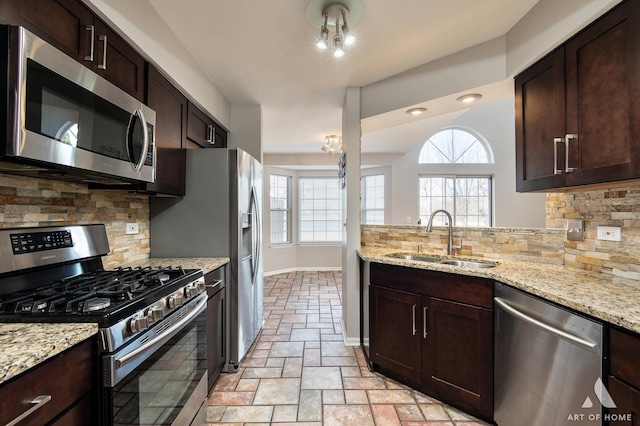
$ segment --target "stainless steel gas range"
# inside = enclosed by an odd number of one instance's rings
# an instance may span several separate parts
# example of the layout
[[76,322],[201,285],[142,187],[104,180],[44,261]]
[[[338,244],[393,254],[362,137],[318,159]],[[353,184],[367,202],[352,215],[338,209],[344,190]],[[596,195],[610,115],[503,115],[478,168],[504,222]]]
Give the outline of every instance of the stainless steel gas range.
[[177,267],[157,268],[137,268],[125,267],[114,270],[104,270],[101,257],[110,251],[104,225],[73,226],[2,229],[0,233],[0,322],[91,322],[99,325],[96,347],[96,382],[100,384],[95,394],[95,421],[102,425],[131,425],[152,424],[187,425],[206,424],[207,368],[206,332],[205,328],[207,299],[202,271]]

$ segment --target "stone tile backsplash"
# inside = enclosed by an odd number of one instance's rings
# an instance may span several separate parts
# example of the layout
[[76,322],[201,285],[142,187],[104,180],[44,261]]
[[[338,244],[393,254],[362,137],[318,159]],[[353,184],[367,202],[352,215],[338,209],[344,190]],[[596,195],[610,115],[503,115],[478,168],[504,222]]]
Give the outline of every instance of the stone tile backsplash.
[[[636,280],[640,280],[640,186],[561,193],[548,193],[546,201],[547,229],[517,228],[454,228],[454,245],[462,238],[462,249],[458,254],[485,257],[506,257],[519,260],[557,264]],[[423,227],[399,225],[363,225],[361,231],[362,245],[370,247],[388,246],[403,251],[416,251],[418,242],[422,244],[425,251],[445,253],[447,238],[447,228],[434,228],[433,232],[427,233]],[[585,226],[585,240],[581,242],[564,241],[567,219],[583,219]],[[616,242],[597,240],[597,226],[616,226],[622,229],[622,241]]]
[[[457,251],[455,255],[494,258],[506,257],[517,260],[561,265],[563,263],[564,247],[563,231],[558,229],[506,228],[454,228],[454,245],[459,245],[462,238],[462,249]],[[444,227],[434,227],[432,232],[426,232],[425,227],[412,225],[361,225],[361,245],[367,247],[382,247],[395,248],[399,251],[416,252],[419,243],[424,251],[445,254],[448,237],[448,229]]]
[[[579,192],[548,194],[546,203],[547,227],[565,227],[567,219],[579,218],[585,221],[585,242],[565,242],[565,264],[569,266],[633,279],[640,280],[640,186],[601,189]],[[616,242],[597,240],[597,226],[613,226],[620,227],[622,231],[622,241]]]
[[[546,203],[547,229],[517,228],[454,228],[454,244],[459,244],[461,237],[463,249],[458,254],[491,258],[506,257],[519,260],[556,264],[640,280],[640,186],[548,194]],[[15,227],[102,223],[106,225],[111,251],[103,260],[106,268],[135,263],[148,257],[150,252],[149,209],[148,196],[121,191],[89,190],[85,184],[30,178],[0,174],[0,227]],[[390,246],[401,251],[415,251],[419,242],[425,251],[445,252],[447,237],[447,228],[436,228],[428,234],[423,226],[387,225],[363,225],[361,232],[362,245],[370,247]],[[581,218],[585,223],[585,242],[565,242],[566,219]],[[613,242],[596,240],[597,225],[616,226],[622,227],[622,242]],[[125,235],[125,224],[131,222],[138,222],[140,233],[135,235]]]
[[[4,174],[0,174],[0,224],[2,228],[103,223],[106,228],[111,252],[102,260],[106,269],[133,263],[148,257],[150,252],[149,231],[149,207],[148,196],[129,193],[125,191],[113,191],[89,190],[86,184],[23,177]],[[125,225],[132,222],[139,223],[139,233],[134,235],[126,235]]]

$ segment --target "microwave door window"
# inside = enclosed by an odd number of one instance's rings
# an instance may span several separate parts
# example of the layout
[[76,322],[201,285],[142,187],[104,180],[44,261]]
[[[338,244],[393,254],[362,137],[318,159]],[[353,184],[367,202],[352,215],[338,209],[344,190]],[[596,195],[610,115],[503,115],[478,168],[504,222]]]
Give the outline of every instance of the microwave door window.
[[27,90],[27,99],[25,119],[25,127],[31,131],[74,147],[78,145],[82,89],[69,81],[54,74],[29,59],[28,64],[29,76]]
[[94,105],[92,128],[92,137],[87,141],[90,145],[85,148],[93,152],[121,160],[128,161],[128,156],[126,142],[126,137],[127,127],[130,115],[129,113],[99,98],[95,97],[91,100]]

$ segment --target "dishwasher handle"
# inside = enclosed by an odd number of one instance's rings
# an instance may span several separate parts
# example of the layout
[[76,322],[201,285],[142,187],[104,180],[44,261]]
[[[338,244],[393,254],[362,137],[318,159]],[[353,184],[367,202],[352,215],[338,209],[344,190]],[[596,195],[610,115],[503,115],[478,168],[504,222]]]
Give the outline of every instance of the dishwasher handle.
[[495,303],[506,312],[517,318],[521,319],[527,323],[536,327],[554,336],[590,351],[597,353],[598,343],[593,342],[579,337],[542,322],[525,314],[513,307],[500,297],[494,297]]

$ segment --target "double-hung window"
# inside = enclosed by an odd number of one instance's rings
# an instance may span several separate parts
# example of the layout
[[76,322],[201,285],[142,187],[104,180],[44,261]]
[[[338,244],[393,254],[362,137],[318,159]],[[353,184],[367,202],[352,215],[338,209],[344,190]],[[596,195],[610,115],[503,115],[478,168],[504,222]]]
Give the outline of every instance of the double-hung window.
[[313,243],[340,242],[342,238],[342,192],[335,177],[328,178],[312,177],[300,177],[299,182],[299,242],[304,243]]
[[270,206],[271,244],[287,244],[291,243],[291,176],[270,175]]
[[385,200],[384,187],[384,174],[378,175],[362,176],[362,204],[361,208],[362,214],[362,224],[384,224],[384,204]]

